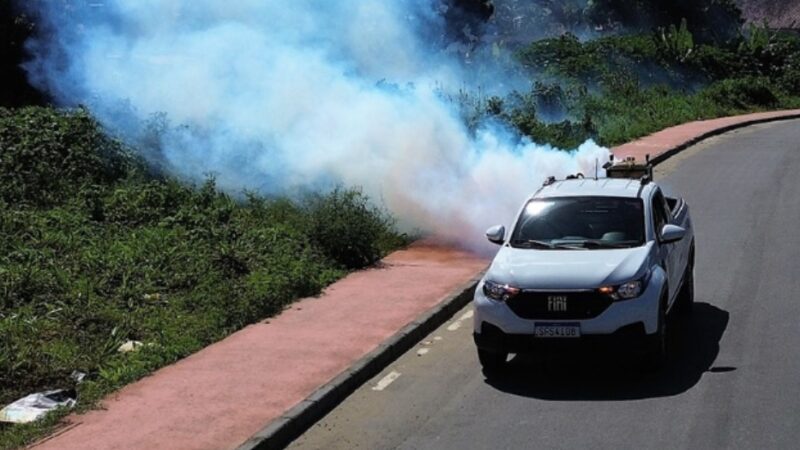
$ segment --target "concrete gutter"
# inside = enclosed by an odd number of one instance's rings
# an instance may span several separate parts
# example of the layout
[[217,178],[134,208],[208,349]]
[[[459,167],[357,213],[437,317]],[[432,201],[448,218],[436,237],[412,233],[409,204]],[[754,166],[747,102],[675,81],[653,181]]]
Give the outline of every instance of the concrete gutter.
[[320,387],[307,398],[261,430],[240,446],[237,450],[274,449],[283,448],[299,436],[367,381],[379,373],[396,359],[413,347],[428,334],[444,323],[458,311],[471,301],[475,287],[484,272],[479,272],[469,281],[457,289],[437,306],[429,310],[413,322],[406,326],[374,350],[358,360],[355,364],[328,383]]

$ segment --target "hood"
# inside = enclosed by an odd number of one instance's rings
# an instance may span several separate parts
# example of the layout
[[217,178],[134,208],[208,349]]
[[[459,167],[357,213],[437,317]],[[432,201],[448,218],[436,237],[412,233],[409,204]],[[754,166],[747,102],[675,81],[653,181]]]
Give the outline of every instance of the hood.
[[618,249],[569,250],[561,249],[555,250],[521,249],[503,246],[497,254],[486,274],[486,278],[499,283],[504,283],[523,289],[593,289],[602,286],[620,284],[642,276],[649,266],[646,262],[654,245],[649,242],[641,247]]

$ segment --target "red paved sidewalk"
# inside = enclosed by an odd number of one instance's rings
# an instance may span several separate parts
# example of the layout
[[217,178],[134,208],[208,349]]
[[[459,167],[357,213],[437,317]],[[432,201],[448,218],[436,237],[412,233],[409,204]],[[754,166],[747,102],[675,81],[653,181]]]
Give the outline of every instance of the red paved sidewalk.
[[321,297],[304,299],[275,318],[249,326],[225,339],[124,388],[104,401],[104,409],[70,417],[76,425],[37,446],[36,450],[53,449],[228,449],[237,447],[270,422],[304,399],[317,388],[328,382],[427,310],[432,308],[483,270],[488,261],[465,252],[417,242],[406,250],[395,252],[383,261],[383,267],[355,273],[329,287]]
[[[385,259],[383,267],[355,273],[330,287],[321,297],[304,299],[273,319],[252,325],[209,347],[124,388],[104,401],[104,409],[70,417],[71,427],[38,445],[36,449],[220,449],[237,447],[273,420],[279,417],[421,315],[437,305],[485,268],[487,261],[465,252],[418,242],[408,249],[394,253]],[[648,153],[653,157],[720,129],[754,121],[800,114],[799,110],[756,114],[696,122],[670,128],[613,150],[617,157],[634,156],[641,159]]]
[[719,130],[726,130],[741,125],[781,118],[800,116],[800,110],[780,111],[749,114],[692,122],[665,129],[630,143],[621,145],[612,149],[616,158],[621,159],[632,155],[638,160],[644,160],[646,154],[650,154],[652,158],[677,147],[695,142],[701,137],[706,137],[710,133],[714,133]]

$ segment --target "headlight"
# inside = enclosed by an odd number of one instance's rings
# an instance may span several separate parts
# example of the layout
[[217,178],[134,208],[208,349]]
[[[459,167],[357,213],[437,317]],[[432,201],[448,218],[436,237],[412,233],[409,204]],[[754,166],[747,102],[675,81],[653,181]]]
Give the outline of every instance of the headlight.
[[512,287],[507,284],[496,283],[492,281],[486,280],[483,285],[483,293],[489,298],[497,301],[504,302],[519,294],[520,290],[519,288]]
[[629,299],[637,297],[641,294],[642,290],[642,280],[635,280],[623,284],[616,288],[616,292],[617,296],[621,299]]
[[614,300],[626,300],[635,298],[641,295],[645,289],[650,276],[650,271],[648,270],[641,278],[627,282],[617,286],[605,286],[598,289],[598,292],[608,295]]

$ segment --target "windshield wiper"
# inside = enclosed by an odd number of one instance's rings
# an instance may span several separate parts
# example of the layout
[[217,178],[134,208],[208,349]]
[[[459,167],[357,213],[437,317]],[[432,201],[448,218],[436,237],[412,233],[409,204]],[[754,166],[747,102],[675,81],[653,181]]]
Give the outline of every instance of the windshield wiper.
[[541,248],[552,249],[556,247],[552,244],[547,242],[536,240],[530,240],[519,239],[511,242],[516,246],[525,246],[531,248]]
[[581,244],[583,243],[561,243],[557,244],[553,244],[553,248],[564,249],[583,250],[587,249]]
[[512,241],[515,246],[523,246],[528,248],[551,249],[561,249],[582,250],[586,249],[579,243],[551,243],[543,241],[537,240],[525,240],[521,239]]
[[635,240],[617,241],[611,242],[599,240],[585,240],[580,243],[583,247],[588,248],[628,248],[634,245],[639,243]]

